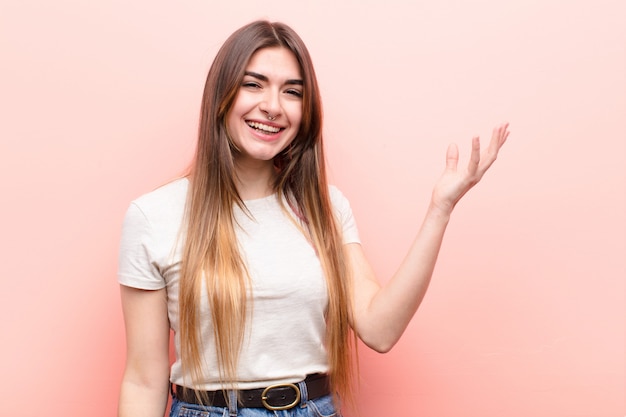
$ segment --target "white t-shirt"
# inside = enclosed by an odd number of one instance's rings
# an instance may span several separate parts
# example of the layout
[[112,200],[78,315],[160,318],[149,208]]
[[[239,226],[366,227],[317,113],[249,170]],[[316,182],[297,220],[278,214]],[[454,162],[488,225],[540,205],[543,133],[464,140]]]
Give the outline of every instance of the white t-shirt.
[[[252,302],[239,361],[238,389],[262,387],[276,383],[301,381],[308,374],[328,371],[327,354],[324,346],[325,324],[324,316],[328,300],[326,286],[319,261],[311,244],[281,209],[276,194],[265,198],[244,201],[253,218],[251,218],[235,207],[236,235],[251,278]],[[118,279],[122,285],[149,290],[166,288],[170,325],[175,335],[176,359],[171,369],[171,382],[184,386],[180,357],[178,289],[183,238],[180,233],[187,198],[188,180],[183,178],[172,182],[133,201],[126,214],[123,227],[120,251]],[[205,382],[199,389],[210,390],[220,389],[210,309],[205,295],[202,300],[199,324],[205,349],[203,353]],[[343,230],[344,243],[359,243],[358,232],[349,203],[339,190],[331,186],[329,190],[334,211]]]

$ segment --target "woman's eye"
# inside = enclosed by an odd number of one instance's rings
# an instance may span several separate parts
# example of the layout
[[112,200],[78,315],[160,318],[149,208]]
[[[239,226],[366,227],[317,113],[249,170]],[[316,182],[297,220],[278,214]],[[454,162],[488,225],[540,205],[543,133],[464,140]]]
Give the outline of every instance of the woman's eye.
[[303,95],[302,91],[295,89],[289,89],[285,91],[287,92],[285,93],[296,96],[301,98]]
[[241,85],[244,87],[251,88],[260,88],[260,85],[258,83],[254,82],[245,82]]

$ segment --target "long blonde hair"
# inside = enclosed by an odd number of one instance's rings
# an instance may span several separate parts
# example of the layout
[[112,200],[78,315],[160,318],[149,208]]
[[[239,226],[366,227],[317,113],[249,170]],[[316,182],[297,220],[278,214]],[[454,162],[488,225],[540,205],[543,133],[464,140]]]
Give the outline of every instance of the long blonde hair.
[[347,400],[352,398],[353,361],[351,353],[354,339],[351,335],[351,283],[344,253],[340,227],[335,218],[328,190],[322,139],[322,109],[318,85],[310,56],[301,38],[286,24],[256,21],[239,29],[229,37],[219,51],[208,73],[202,103],[197,151],[190,175],[190,189],[187,202],[186,227],[180,284],[180,327],[181,357],[184,373],[191,376],[194,386],[202,380],[201,342],[198,325],[200,301],[204,282],[212,316],[220,377],[226,387],[235,383],[239,354],[245,329],[247,309],[248,275],[239,250],[235,233],[234,205],[246,210],[235,184],[234,156],[236,152],[228,136],[225,119],[235,99],[249,59],[259,49],[270,47],[285,47],[294,54],[300,66],[304,83],[302,120],[299,132],[289,148],[274,158],[277,174],[274,185],[280,201],[284,200],[297,215],[318,255],[327,283],[329,302],[327,312],[326,348],[328,353],[331,381],[335,393]]

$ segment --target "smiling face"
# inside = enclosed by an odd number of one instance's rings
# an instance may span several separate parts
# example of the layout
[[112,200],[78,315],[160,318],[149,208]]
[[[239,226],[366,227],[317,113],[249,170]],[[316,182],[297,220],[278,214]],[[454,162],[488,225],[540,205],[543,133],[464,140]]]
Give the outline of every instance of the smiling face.
[[282,47],[262,48],[254,53],[245,69],[245,73],[234,102],[226,118],[227,129],[233,143],[239,151],[235,158],[239,162],[261,162],[272,166],[272,159],[290,144],[298,133],[302,117],[302,106],[303,84],[299,64],[292,52]]

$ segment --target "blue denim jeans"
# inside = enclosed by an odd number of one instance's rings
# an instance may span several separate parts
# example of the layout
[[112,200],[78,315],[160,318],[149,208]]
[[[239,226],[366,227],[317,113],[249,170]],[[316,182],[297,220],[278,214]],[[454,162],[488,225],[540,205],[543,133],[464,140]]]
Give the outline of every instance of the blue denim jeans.
[[331,394],[311,400],[306,398],[302,398],[300,404],[289,410],[273,411],[262,408],[242,408],[229,410],[229,408],[197,405],[180,401],[174,397],[170,414],[170,417],[277,417],[341,417],[340,413],[336,411],[333,402]]

